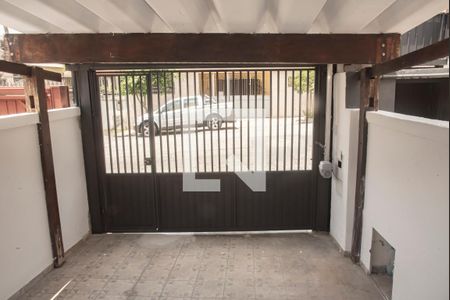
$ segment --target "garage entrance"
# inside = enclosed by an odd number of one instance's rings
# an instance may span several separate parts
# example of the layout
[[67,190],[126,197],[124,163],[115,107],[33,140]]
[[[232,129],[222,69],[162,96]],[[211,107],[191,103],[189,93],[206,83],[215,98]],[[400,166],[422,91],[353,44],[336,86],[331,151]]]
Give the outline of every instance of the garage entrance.
[[[102,199],[102,220],[106,232],[162,231],[206,231],[328,229],[329,198],[325,193],[318,193],[319,180],[316,168],[323,155],[321,146],[324,138],[324,68],[312,66],[290,66],[281,68],[219,68],[187,69],[173,68],[138,70],[95,70],[95,80],[90,81],[96,97],[95,105],[100,113],[95,117],[98,160]],[[183,182],[183,174],[194,174],[197,179],[220,179],[220,188],[216,190],[187,189]],[[264,186],[263,190],[251,187],[255,180]]]

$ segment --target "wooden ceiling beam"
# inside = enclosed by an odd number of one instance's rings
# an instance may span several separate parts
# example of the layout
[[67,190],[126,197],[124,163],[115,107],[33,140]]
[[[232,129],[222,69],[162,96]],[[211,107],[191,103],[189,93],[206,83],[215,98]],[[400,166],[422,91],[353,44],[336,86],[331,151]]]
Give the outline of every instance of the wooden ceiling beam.
[[385,45],[385,41],[390,41],[390,48],[399,51],[400,39],[399,34],[169,34],[161,34],[135,33],[131,34],[14,34],[6,35],[14,61],[25,63],[158,63],[262,63],[275,64],[279,63],[344,64],[374,64],[382,61],[379,54],[382,50],[380,45]]
[[371,77],[379,76],[391,73],[419,65],[449,56],[449,38],[410,53],[404,55],[373,66],[370,71]]

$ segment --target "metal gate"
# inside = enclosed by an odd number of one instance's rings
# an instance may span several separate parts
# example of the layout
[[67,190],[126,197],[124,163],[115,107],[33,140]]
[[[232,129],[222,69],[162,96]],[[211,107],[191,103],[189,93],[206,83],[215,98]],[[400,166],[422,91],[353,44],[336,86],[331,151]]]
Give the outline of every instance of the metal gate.
[[[324,91],[323,86],[323,68],[306,66],[284,68],[202,69],[100,70],[96,71],[97,106],[100,111],[97,130],[100,164],[100,180],[103,184],[103,220],[106,231],[207,231],[240,230],[318,229],[318,219],[326,220],[328,212],[319,199],[316,167],[321,157],[321,148],[315,145],[323,142]],[[220,179],[220,190],[210,191],[186,189],[183,183],[183,174],[195,174],[197,179]],[[253,190],[245,179],[253,176],[265,176],[265,191]]]

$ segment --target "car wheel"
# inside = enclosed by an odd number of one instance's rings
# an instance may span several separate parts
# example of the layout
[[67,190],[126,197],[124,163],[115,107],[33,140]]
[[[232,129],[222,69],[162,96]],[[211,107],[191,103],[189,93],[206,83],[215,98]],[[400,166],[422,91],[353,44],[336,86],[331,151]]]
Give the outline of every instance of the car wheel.
[[[149,137],[150,135],[150,122],[148,121],[146,121],[142,123],[140,127],[140,133],[146,137]],[[155,123],[152,124],[154,128],[155,135],[158,135],[158,129]]]
[[219,115],[212,115],[207,118],[207,127],[211,130],[217,130],[221,128],[223,124],[223,120],[221,116]]

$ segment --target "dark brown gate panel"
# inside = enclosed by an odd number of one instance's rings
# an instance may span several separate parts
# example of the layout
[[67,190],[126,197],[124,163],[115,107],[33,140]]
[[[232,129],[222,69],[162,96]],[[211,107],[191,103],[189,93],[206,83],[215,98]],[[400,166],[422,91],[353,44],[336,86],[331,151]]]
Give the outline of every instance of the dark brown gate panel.
[[107,222],[108,231],[115,232],[152,231],[156,231],[157,227],[156,207],[155,196],[155,187],[152,174],[107,174],[106,179],[107,199],[106,203],[107,217],[109,222]]
[[276,230],[299,229],[313,229],[313,201],[311,196],[313,172],[303,171],[305,172],[266,172],[267,192],[254,192],[243,182],[238,177],[236,182],[237,200],[237,228],[240,230]]
[[234,184],[234,173],[222,173],[220,174],[213,173],[209,174],[197,174],[196,178],[201,179],[221,179],[221,192],[183,192],[182,174],[158,174],[160,207],[160,231],[210,231],[233,230],[235,227],[235,204],[236,202]]

